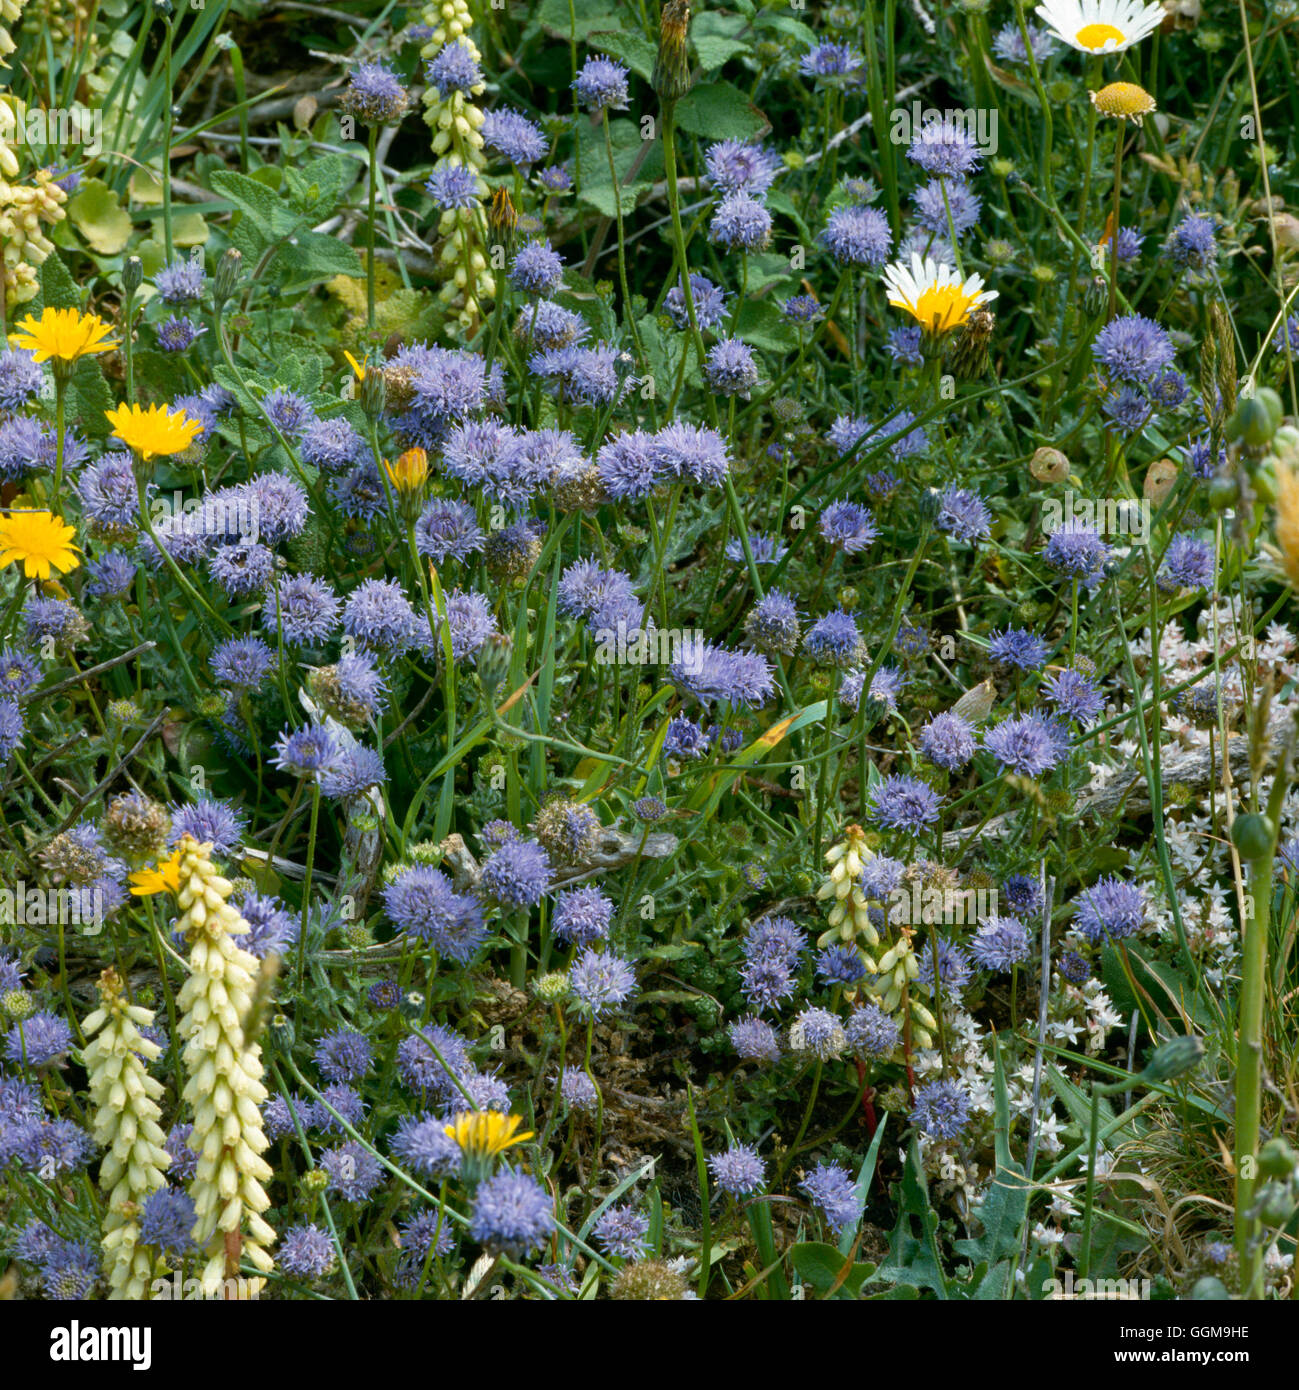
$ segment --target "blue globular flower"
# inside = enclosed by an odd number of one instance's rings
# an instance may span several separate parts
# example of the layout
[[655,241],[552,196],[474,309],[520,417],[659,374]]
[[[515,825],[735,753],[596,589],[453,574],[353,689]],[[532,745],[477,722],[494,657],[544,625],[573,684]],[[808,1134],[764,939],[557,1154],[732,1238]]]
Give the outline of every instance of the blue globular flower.
[[202,299],[206,280],[202,258],[197,256],[179,258],[157,272],[154,277],[154,284],[160,299],[167,304],[197,303]]
[[859,664],[865,653],[864,644],[854,616],[843,610],[836,610],[817,620],[804,637],[804,649],[811,661],[818,665],[843,668]]
[[830,985],[851,985],[864,978],[867,972],[859,951],[851,945],[833,944],[823,948],[817,955],[816,974]]
[[765,194],[784,167],[779,156],[761,144],[725,138],[708,145],[704,152],[704,161],[709,182],[724,193],[744,192],[760,196]]
[[167,353],[177,353],[187,351],[198,338],[207,332],[207,328],[182,315],[172,315],[158,323],[154,328],[159,349]]
[[1007,877],[1000,888],[1012,912],[1020,916],[1031,916],[1040,913],[1044,902],[1043,889],[1037,878],[1019,874],[1014,874]]
[[881,1058],[889,1056],[901,1042],[901,1030],[895,1021],[875,1004],[869,1003],[854,1009],[844,1025],[845,1036],[850,1050],[868,1056]]
[[730,457],[725,439],[715,430],[681,421],[673,421],[661,428],[654,437],[653,452],[657,474],[677,479],[688,478],[697,483],[711,486],[723,483],[730,469]]
[[865,1200],[858,1193],[850,1172],[845,1166],[821,1161],[807,1174],[799,1187],[820,1209],[827,1225],[838,1235],[860,1220]]
[[349,83],[340,98],[340,106],[365,123],[378,125],[399,122],[408,105],[408,96],[399,79],[385,64],[378,62],[362,62],[351,71]]
[[593,112],[626,109],[629,100],[628,71],[622,64],[602,56],[592,56],[587,59],[572,86],[578,101]]
[[429,83],[444,101],[455,93],[470,94],[483,83],[483,77],[473,50],[461,39],[446,44],[426,66],[426,75]]
[[921,348],[923,332],[918,324],[891,329],[886,336],[885,348],[895,362],[911,366],[921,366],[924,360]]
[[[87,518],[103,527],[132,528],[138,522],[139,506],[136,481],[130,456],[122,453],[108,453],[78,475],[74,484]],[[6,469],[4,439],[8,425],[0,425],[0,477],[15,477],[11,469]]]
[[504,843],[483,863],[480,880],[480,890],[487,899],[508,910],[537,905],[548,890],[552,875],[552,866],[546,851],[536,840],[517,838]]
[[432,945],[439,952],[462,965],[472,959],[487,936],[480,905],[475,896],[456,892],[450,879],[438,869],[417,865],[400,871],[383,890],[384,907],[393,923],[402,930]]
[[32,1013],[14,1023],[7,1034],[5,1048],[5,1057],[16,1066],[41,1067],[54,1061],[73,1047],[73,1034],[67,1022],[57,1014],[41,1010]]
[[1079,953],[1073,950],[1065,950],[1059,958],[1058,967],[1063,978],[1070,983],[1077,985],[1083,984],[1091,977],[1092,968],[1089,962]]
[[754,1147],[743,1144],[733,1144],[730,1148],[720,1153],[709,1156],[707,1162],[719,1190],[735,1197],[747,1196],[760,1191],[766,1182],[765,1164]]
[[332,1030],[321,1038],[313,1055],[314,1060],[322,1075],[332,1082],[352,1082],[360,1080],[369,1068],[371,1059],[371,1046],[365,1035],[354,1030],[340,1027]]
[[[786,548],[776,538],[759,533],[751,532],[748,537],[750,551],[755,565],[773,564],[779,561],[787,553]],[[725,549],[725,556],[736,563],[743,564],[746,560],[743,546],[739,538],[728,539]]]
[[337,738],[327,725],[320,724],[308,724],[297,730],[285,729],[276,742],[274,765],[281,770],[300,777],[309,777],[329,767],[339,753]]
[[288,911],[279,898],[251,891],[244,894],[237,904],[241,915],[251,928],[250,932],[240,938],[240,946],[260,960],[273,953],[283,955],[289,947],[297,942],[300,930],[300,919]]
[[918,959],[918,983],[932,992],[934,988],[935,944],[937,952],[938,977],[942,991],[960,991],[968,983],[972,973],[969,953],[963,947],[938,937],[935,943],[925,943],[923,947],[917,946],[916,952]]
[[103,599],[120,597],[127,593],[133,584],[137,573],[137,567],[122,551],[110,550],[98,558],[87,562],[87,582],[84,591],[89,595]]
[[462,1151],[452,1136],[447,1134],[445,1121],[427,1112],[419,1115],[406,1115],[401,1118],[389,1143],[391,1155],[407,1165],[415,1172],[425,1177],[438,1178],[450,1177],[459,1173],[462,1163]]
[[775,1028],[759,1018],[750,1016],[736,1021],[729,1026],[728,1035],[736,1054],[741,1058],[749,1061],[772,1062],[777,1061],[782,1053]]
[[139,1220],[139,1243],[154,1247],[163,1252],[178,1255],[185,1255],[193,1246],[192,1233],[196,1219],[194,1204],[188,1194],[175,1188],[160,1188],[149,1194],[144,1200]]
[[998,915],[986,918],[980,925],[970,942],[970,954],[975,963],[984,969],[997,972],[1009,972],[1016,966],[1024,964],[1030,959],[1031,948],[1028,930],[1018,918]]
[[1033,713],[1007,717],[984,734],[984,748],[995,757],[1004,772],[1011,772],[1035,778],[1042,776],[1057,766],[1068,750],[1069,741],[1067,731],[1058,720]]
[[[707,331],[716,327],[726,316],[726,293],[702,273],[692,272],[689,280],[696,321],[701,330]],[[689,310],[683,290],[679,282],[669,290],[664,298],[663,307],[677,328],[684,331],[690,327]]]
[[597,1086],[586,1072],[576,1067],[567,1067],[562,1070],[557,1080],[557,1088],[564,1104],[570,1109],[589,1112],[598,1111],[600,1098]]
[[708,747],[704,730],[699,724],[682,715],[676,715],[669,722],[662,747],[664,755],[669,757],[697,759],[705,757]]
[[1105,702],[1104,695],[1086,674],[1071,668],[1065,668],[1047,675],[1042,687],[1043,698],[1054,707],[1059,715],[1089,728],[1104,711]]
[[34,657],[16,647],[6,646],[0,649],[0,697],[19,699],[35,688],[41,682],[41,667]]
[[1285,349],[1287,342],[1292,352],[1299,352],[1299,313],[1289,315],[1284,324],[1275,333],[1272,340],[1272,345],[1274,352],[1279,353]]
[[957,236],[978,224],[982,201],[962,179],[934,179],[919,188],[913,196],[917,220],[922,227],[938,236],[945,236],[954,231]]
[[963,121],[944,115],[940,120],[926,119],[914,134],[906,156],[931,175],[946,178],[962,178],[976,171],[982,161],[982,152],[974,136],[967,131]]
[[911,1118],[923,1134],[936,1139],[949,1139],[957,1137],[965,1128],[969,1121],[969,1096],[956,1081],[939,1079],[922,1084],[916,1088]]
[[486,112],[481,129],[484,145],[520,168],[526,168],[544,159],[548,151],[548,144],[539,127],[518,111],[507,109],[498,109]]
[[972,541],[987,537],[990,533],[991,515],[987,506],[977,493],[952,485],[943,490],[938,499],[938,508],[934,523],[937,529],[959,540]]
[[1175,356],[1173,344],[1166,331],[1152,320],[1140,315],[1133,314],[1115,318],[1099,332],[1092,346],[1093,356],[1098,366],[1110,379],[1136,384],[1146,383],[1172,364]]
[[819,240],[840,264],[875,267],[882,265],[888,258],[892,240],[887,217],[876,208],[847,205],[832,210]]
[[1129,434],[1136,434],[1142,431],[1150,421],[1154,413],[1147,394],[1136,388],[1127,386],[1106,396],[1102,405],[1102,414],[1112,425]]
[[1189,535],[1179,534],[1172,538],[1165,553],[1163,562],[1157,574],[1157,582],[1160,589],[1166,592],[1176,592],[1182,589],[1208,588],[1212,586],[1215,565],[1214,550],[1211,544]]
[[1111,549],[1097,530],[1074,518],[1069,518],[1052,532],[1042,553],[1043,560],[1051,568],[1066,578],[1087,582],[1096,580],[1103,572],[1104,566],[1110,557]]
[[752,347],[736,338],[722,338],[709,349],[704,364],[704,377],[711,389],[723,396],[740,396],[747,399],[751,390],[759,381],[759,371]]
[[193,802],[170,806],[171,828],[168,837],[168,844],[174,846],[184,835],[191,835],[199,844],[210,843],[218,856],[229,856],[242,842],[247,826],[247,818],[229,801],[205,795]]
[[793,600],[781,590],[771,589],[751,609],[745,620],[745,635],[756,649],[769,655],[792,655],[797,648],[800,632],[799,620]]
[[21,349],[11,348],[0,351],[0,410],[11,412],[19,411],[40,393],[44,376],[42,369],[35,361],[32,353]]
[[400,583],[396,579],[364,579],[349,596],[343,608],[342,623],[344,631],[361,646],[388,657],[393,657],[417,645],[421,630],[419,620]]
[[542,296],[550,294],[562,286],[563,260],[551,247],[549,241],[539,239],[526,244],[517,252],[508,277],[510,282],[515,288],[532,295]]
[[941,805],[941,797],[931,786],[917,778],[904,774],[891,774],[882,778],[871,787],[867,804],[869,817],[876,823],[886,828],[899,830],[909,834],[917,834],[938,819]]
[[817,322],[824,317],[825,310],[813,296],[805,294],[788,297],[781,305],[782,312],[788,320],[800,325],[807,325]]
[[287,387],[275,387],[268,392],[261,402],[263,411],[278,431],[289,438],[299,437],[316,417],[314,409],[307,398]]
[[87,1240],[59,1239],[49,1253],[43,1268],[43,1286],[46,1297],[53,1301],[84,1301],[88,1299],[101,1274],[99,1251]]
[[525,1256],[542,1244],[554,1229],[555,1220],[551,1198],[537,1180],[530,1175],[505,1167],[479,1183],[475,1191],[469,1231],[472,1238],[493,1254],[503,1254],[516,1259]]
[[275,664],[276,658],[270,647],[259,638],[228,638],[213,649],[208,662],[219,683],[238,689],[255,690],[263,684]]
[[557,939],[583,946],[607,938],[613,918],[614,902],[595,884],[585,884],[573,889],[562,891],[557,895],[552,916],[551,930]]
[[772,216],[766,207],[747,192],[728,193],[718,202],[709,224],[709,238],[726,249],[750,252],[763,250],[769,245],[772,228]]
[[1146,384],[1146,392],[1151,403],[1156,410],[1167,412],[1177,409],[1191,398],[1191,388],[1184,375],[1173,369],[1166,369]]
[[277,581],[270,589],[262,604],[262,626],[271,632],[282,631],[285,642],[296,645],[317,645],[327,640],[337,627],[341,603],[327,582],[308,573],[299,573]]
[[1136,934],[1145,924],[1147,912],[1145,893],[1140,886],[1111,875],[1100,878],[1091,888],[1083,891],[1076,900],[1075,927],[1093,945],[1109,940],[1120,940]]
[[1048,644],[1036,635],[1026,630],[1009,628],[1001,633],[993,633],[990,639],[988,652],[989,658],[995,665],[1027,671],[1039,670],[1044,664],[1049,653]]
[[867,548],[878,536],[879,532],[870,509],[857,503],[844,501],[834,503],[823,509],[819,521],[819,532],[830,544],[840,546],[846,554],[855,554]]
[[580,951],[569,970],[569,982],[579,1010],[594,1019],[623,1006],[636,989],[635,971],[629,962],[611,953],[598,953],[588,946]]
[[973,725],[958,713],[949,711],[936,715],[921,731],[918,742],[921,753],[932,763],[954,773],[966,766],[974,756],[977,742]]
[[706,642],[696,634],[678,644],[678,658],[669,666],[668,679],[680,689],[692,695],[705,707],[720,701],[735,706],[761,706],[775,691],[771,664],[757,653],[730,650]]
[[364,1202],[383,1181],[384,1171],[376,1158],[360,1142],[348,1140],[322,1153],[318,1165],[328,1176],[327,1189],[349,1201]]
[[480,182],[474,170],[461,163],[444,162],[437,165],[425,183],[425,189],[440,211],[451,211],[472,208],[480,201]]
[[592,1234],[597,1245],[607,1254],[613,1257],[633,1260],[642,1259],[648,1250],[649,1216],[629,1204],[620,1204],[608,1208],[593,1225]]
[[193,1130],[193,1125],[189,1123],[176,1123],[168,1132],[164,1146],[172,1161],[168,1172],[173,1181],[186,1182],[193,1178],[197,1163],[197,1153],[189,1147],[189,1140]]
[[1000,27],[993,40],[993,53],[1004,62],[1027,64],[1029,60],[1030,45],[1033,58],[1040,65],[1058,50],[1057,42],[1048,30],[1030,21],[1025,24],[1029,42],[1026,46],[1018,22],[1012,21]]
[[387,778],[381,754],[377,750],[356,742],[340,744],[337,754],[328,767],[322,769],[319,778],[320,789],[325,796],[335,800],[342,800],[359,795],[385,783]]
[[800,59],[800,70],[805,76],[829,79],[852,77],[862,68],[864,60],[860,52],[845,44],[827,41],[816,45]]
[[1188,213],[1173,229],[1164,245],[1164,253],[1175,265],[1184,270],[1199,272],[1210,270],[1216,262],[1217,248],[1215,233],[1215,221],[1214,216]]
[[315,1225],[305,1224],[290,1227],[282,1233],[276,1253],[276,1262],[287,1274],[309,1279],[320,1278],[331,1272],[337,1261],[333,1240],[327,1231]]

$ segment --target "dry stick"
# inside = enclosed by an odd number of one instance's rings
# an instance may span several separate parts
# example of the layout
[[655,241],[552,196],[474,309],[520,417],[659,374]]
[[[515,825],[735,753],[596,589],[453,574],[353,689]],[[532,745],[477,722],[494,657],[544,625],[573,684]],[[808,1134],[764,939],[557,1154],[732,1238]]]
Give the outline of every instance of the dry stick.
[[101,674],[145,652],[156,648],[157,642],[146,641],[127,651],[47,687],[40,688],[33,692],[28,703],[59,693],[65,689],[83,684],[91,678]]
[[80,800],[54,833],[61,834],[71,826],[84,808],[109,786],[163,724],[167,716],[167,711],[163,710],[156,718],[136,743],[93,789]]

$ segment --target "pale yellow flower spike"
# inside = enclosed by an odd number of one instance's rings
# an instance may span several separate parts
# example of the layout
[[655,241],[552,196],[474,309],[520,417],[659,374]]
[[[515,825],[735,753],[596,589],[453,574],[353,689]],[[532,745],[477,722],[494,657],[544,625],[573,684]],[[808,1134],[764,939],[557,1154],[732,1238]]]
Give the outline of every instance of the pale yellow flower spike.
[[153,1012],[127,1003],[118,973],[110,967],[99,978],[100,1007],[85,1019],[84,1032],[94,1036],[83,1051],[90,1097],[95,1109],[92,1128],[96,1142],[107,1151],[100,1163],[99,1184],[106,1195],[101,1231],[109,1299],[138,1301],[149,1298],[153,1275],[153,1257],[149,1248],[139,1245],[139,1215],[146,1197],[165,1185],[165,1171],[170,1165],[157,1101],[164,1091],[161,1083],[147,1073],[147,1064],[160,1056],[161,1048],[141,1034],[140,1028],[153,1024]]
[[[39,291],[38,268],[55,248],[42,229],[64,220],[68,196],[48,169],[36,170],[24,177],[15,149],[24,148],[17,134],[26,117],[26,105],[11,94],[0,95],[0,246],[5,250],[0,264],[6,306],[17,306],[32,300]],[[14,49],[7,30],[16,19],[21,6],[14,0],[0,0],[0,57]]]
[[1275,534],[1284,570],[1292,585],[1299,590],[1299,472],[1286,461],[1278,460]]
[[271,1204],[263,1186],[273,1172],[261,1156],[268,1145],[259,1108],[267,1098],[259,1045],[245,1036],[245,1025],[252,1014],[260,963],[235,940],[251,928],[228,902],[233,886],[211,864],[211,847],[185,835],[180,842],[178,928],[190,945],[190,975],[177,1000],[184,1013],[179,1029],[186,1042],[183,1061],[189,1078],[183,1094],[195,1118],[190,1144],[198,1155],[195,1175],[189,1187],[197,1215],[194,1237],[207,1254],[200,1276],[205,1295],[216,1293],[224,1280],[238,1276],[241,1257],[266,1274],[275,1266],[269,1248],[277,1237],[262,1215]]

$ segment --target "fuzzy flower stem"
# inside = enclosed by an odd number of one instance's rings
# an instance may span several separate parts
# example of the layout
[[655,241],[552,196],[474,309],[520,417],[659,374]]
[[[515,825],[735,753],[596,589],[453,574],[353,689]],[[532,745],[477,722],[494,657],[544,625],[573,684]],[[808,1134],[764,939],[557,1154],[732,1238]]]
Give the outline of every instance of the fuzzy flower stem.
[[1118,286],[1117,288],[1119,257],[1117,251],[1117,236],[1120,225],[1120,215],[1122,166],[1126,129],[1124,123],[1120,121],[1117,127],[1113,191],[1112,218],[1113,232],[1110,249],[1110,280],[1107,317],[1107,323],[1116,318]]

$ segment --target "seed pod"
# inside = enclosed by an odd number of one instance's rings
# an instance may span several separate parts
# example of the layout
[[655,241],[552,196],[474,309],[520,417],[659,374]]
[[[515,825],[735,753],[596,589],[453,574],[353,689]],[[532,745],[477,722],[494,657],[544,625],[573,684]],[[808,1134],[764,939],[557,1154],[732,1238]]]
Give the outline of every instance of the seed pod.
[[1030,461],[1030,474],[1040,482],[1057,483],[1065,481],[1069,476],[1071,469],[1070,461],[1064,453],[1050,446],[1043,446],[1036,450]]

